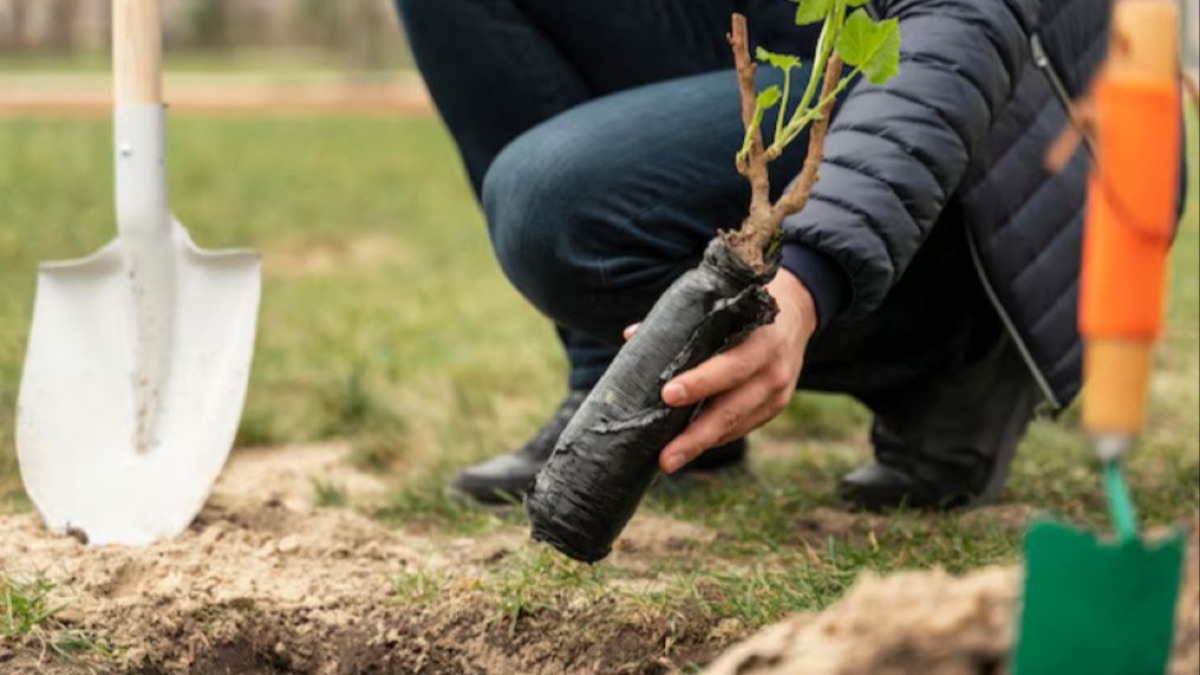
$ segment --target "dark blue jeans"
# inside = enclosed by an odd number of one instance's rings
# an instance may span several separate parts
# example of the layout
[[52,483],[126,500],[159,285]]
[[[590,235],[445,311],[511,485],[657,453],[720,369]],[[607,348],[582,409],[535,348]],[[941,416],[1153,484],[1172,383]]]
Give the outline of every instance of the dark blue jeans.
[[[750,190],[732,162],[743,135],[737,89],[725,36],[735,4],[748,13],[752,26],[772,26],[768,39],[788,43],[793,54],[814,44],[813,31],[792,26],[793,4],[777,0],[397,0],[419,68],[456,143],[487,218],[489,234],[503,271],[523,295],[557,325],[571,365],[570,386],[588,388],[599,378],[619,348],[622,328],[641,319],[660,295],[680,274],[697,264],[706,244],[722,228],[736,228],[747,211]],[[866,321],[830,325],[810,344],[802,387],[853,393],[867,402],[913,378],[961,363],[971,330],[963,311],[944,311],[970,300],[971,284],[945,283],[951,277],[973,278],[962,245],[962,228],[939,227],[884,306]],[[776,194],[799,172],[807,139],[803,138],[770,169]],[[759,73],[760,87],[780,78],[766,67]],[[805,70],[792,83],[797,97],[808,77]]]

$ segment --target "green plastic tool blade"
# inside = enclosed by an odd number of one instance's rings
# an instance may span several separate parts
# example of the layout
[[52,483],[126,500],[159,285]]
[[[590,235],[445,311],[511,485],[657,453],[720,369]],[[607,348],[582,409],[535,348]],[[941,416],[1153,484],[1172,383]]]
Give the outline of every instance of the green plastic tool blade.
[[1026,537],[1026,581],[1013,674],[1018,675],[1059,675],[1078,672],[1093,675],[1163,675],[1172,644],[1175,609],[1181,583],[1184,548],[1183,538],[1178,531],[1148,547],[1137,536],[1120,542],[1102,543],[1092,534],[1044,520],[1033,525]]

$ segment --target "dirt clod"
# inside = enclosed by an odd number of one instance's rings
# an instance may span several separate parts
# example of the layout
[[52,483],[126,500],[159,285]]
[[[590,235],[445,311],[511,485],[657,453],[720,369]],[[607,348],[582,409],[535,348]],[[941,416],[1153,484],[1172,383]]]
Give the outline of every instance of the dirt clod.
[[[908,674],[951,675],[990,675],[1007,672],[1021,579],[1018,569],[995,567],[956,577],[939,570],[900,573],[884,578],[865,575],[842,599],[820,614],[802,613],[775,624],[726,652],[709,668],[709,675],[757,675],[793,673],[808,675]],[[1169,675],[1188,675],[1200,671],[1200,569],[1197,565],[1199,520],[1192,527],[1193,535],[1184,587],[1178,607],[1175,645]]]

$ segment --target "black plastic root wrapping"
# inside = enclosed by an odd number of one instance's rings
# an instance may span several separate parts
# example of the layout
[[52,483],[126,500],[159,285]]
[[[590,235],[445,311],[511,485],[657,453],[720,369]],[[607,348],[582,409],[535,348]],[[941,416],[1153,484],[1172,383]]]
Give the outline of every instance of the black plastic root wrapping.
[[753,330],[774,320],[778,307],[763,285],[775,270],[765,277],[754,274],[718,237],[710,243],[701,264],[678,279],[661,297],[570,421],[527,497],[525,505],[531,521],[533,539],[548,543],[571,558],[592,564],[608,555],[613,543],[628,522],[657,473],[658,455],[667,443],[686,428],[697,406],[675,409],[663,404],[660,390],[669,379],[743,340]]

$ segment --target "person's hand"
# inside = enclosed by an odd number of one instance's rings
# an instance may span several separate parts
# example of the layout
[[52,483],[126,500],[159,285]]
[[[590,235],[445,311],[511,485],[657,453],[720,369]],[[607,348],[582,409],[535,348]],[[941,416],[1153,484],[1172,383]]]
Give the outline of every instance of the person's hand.
[[[683,407],[708,399],[704,409],[685,431],[669,443],[660,453],[659,464],[664,472],[673,473],[707,450],[739,438],[769,421],[785,408],[794,392],[801,369],[807,344],[816,327],[816,310],[811,294],[796,277],[786,270],[780,270],[767,288],[779,305],[779,312],[773,323],[756,329],[744,342],[675,377],[662,388],[662,399],[668,406]],[[625,338],[631,337],[637,326],[626,328]]]

